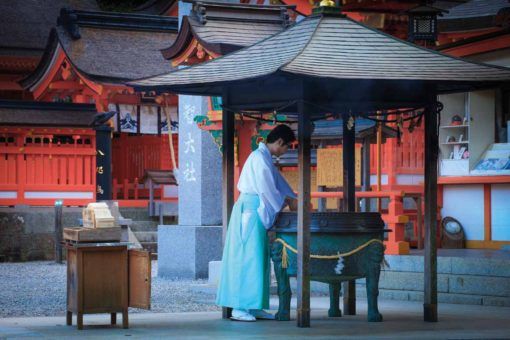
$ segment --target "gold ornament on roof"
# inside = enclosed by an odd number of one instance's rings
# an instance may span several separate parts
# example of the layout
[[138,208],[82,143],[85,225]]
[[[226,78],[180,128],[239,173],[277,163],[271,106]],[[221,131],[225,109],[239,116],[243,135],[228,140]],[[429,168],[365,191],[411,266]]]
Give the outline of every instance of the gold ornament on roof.
[[336,5],[335,1],[331,0],[323,0],[319,3],[319,7],[335,7]]

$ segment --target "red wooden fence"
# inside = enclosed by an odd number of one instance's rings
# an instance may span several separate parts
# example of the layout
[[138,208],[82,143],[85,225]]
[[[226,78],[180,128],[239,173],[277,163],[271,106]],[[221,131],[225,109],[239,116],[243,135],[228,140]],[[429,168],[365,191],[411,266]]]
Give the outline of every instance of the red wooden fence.
[[[164,134],[160,136],[154,135],[131,135],[126,133],[122,133],[114,138],[112,142],[113,194],[113,199],[136,199],[148,197],[148,190],[138,188],[137,184],[144,176],[145,170],[152,169],[173,170],[173,165],[171,159],[170,149],[168,135]],[[176,160],[178,164],[178,134],[173,134],[173,143]],[[157,197],[161,195],[159,189],[156,193]]]
[[[171,162],[168,135],[156,136],[158,135],[130,135],[122,132],[119,136],[114,137],[112,144],[112,157],[113,177],[119,183],[123,183],[125,179],[131,181],[135,178],[142,178],[146,169],[161,169],[170,170],[174,168]],[[176,160],[178,156],[178,138],[176,133],[173,136]]]
[[95,200],[95,187],[96,159],[95,133],[92,129],[46,128],[0,128],[0,205],[26,204],[31,205],[53,205],[56,199],[63,199],[65,205],[83,205]]

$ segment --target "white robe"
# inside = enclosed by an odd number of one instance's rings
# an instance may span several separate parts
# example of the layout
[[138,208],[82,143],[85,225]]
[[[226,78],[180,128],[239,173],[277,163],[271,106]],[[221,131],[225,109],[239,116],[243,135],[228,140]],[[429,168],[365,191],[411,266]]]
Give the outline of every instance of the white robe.
[[251,153],[243,168],[238,184],[241,194],[233,208],[228,227],[223,253],[221,275],[218,288],[216,303],[221,306],[237,309],[269,309],[270,266],[268,237],[266,229],[271,228],[278,212],[283,208],[286,197],[295,197],[293,191],[273,164],[271,155],[265,144],[260,143],[258,149]]
[[238,190],[242,193],[259,195],[260,204],[257,210],[259,216],[262,223],[267,230],[271,228],[278,213],[284,206],[286,197],[297,198],[292,189],[278,170],[273,163],[272,157],[269,150],[265,144],[261,142],[257,150],[253,151],[248,158],[243,167],[237,186]]

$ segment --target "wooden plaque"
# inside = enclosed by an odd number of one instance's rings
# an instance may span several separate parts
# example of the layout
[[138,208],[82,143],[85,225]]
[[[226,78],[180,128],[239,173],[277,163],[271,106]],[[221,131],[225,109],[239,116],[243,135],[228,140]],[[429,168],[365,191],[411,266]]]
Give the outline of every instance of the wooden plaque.
[[[317,150],[317,186],[336,187],[343,187],[343,150],[340,148],[326,148]],[[356,145],[355,152],[355,186],[361,186],[361,148]]]

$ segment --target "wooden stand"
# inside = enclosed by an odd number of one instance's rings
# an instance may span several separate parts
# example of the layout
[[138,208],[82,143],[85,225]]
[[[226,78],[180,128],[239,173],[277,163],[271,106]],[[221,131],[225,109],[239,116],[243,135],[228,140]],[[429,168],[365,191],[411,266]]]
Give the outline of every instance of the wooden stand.
[[77,317],[77,329],[83,329],[83,315],[95,313],[109,313],[111,325],[116,325],[116,313],[122,313],[123,318],[122,323],[123,328],[128,328],[128,307],[150,309],[151,265],[149,252],[139,250],[128,250],[126,244],[120,243],[66,243],[67,253],[67,325],[72,325],[72,318],[73,312]]

